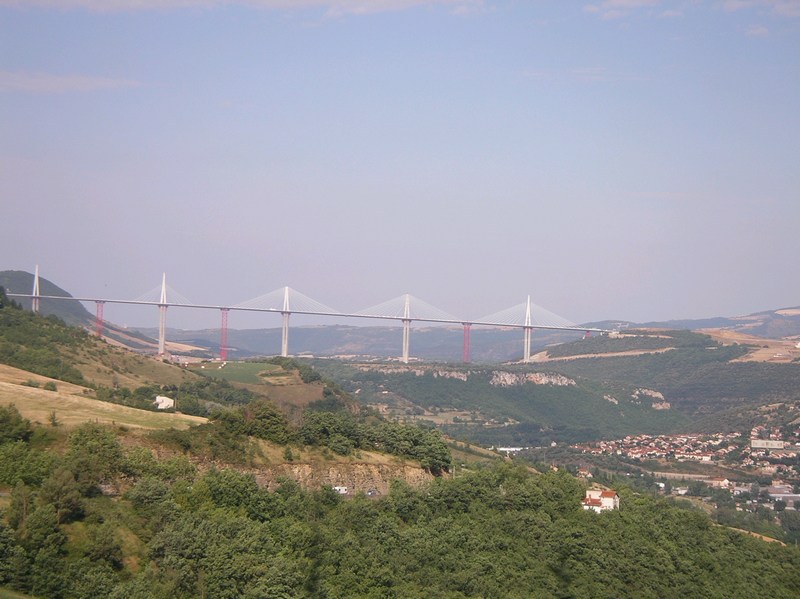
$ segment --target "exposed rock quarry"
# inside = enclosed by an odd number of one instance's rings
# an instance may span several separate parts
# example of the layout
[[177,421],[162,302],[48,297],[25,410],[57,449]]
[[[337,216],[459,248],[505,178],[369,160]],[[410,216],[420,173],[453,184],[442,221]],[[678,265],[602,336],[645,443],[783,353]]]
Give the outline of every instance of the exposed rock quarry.
[[286,463],[278,465],[263,467],[254,472],[258,484],[272,491],[280,485],[279,481],[280,477],[287,477],[297,482],[301,487],[316,489],[324,486],[339,487],[347,487],[348,494],[375,491],[382,495],[387,494],[392,480],[401,479],[413,487],[419,487],[431,481],[434,477],[428,472],[417,466],[400,464],[336,463],[329,464],[321,463]]

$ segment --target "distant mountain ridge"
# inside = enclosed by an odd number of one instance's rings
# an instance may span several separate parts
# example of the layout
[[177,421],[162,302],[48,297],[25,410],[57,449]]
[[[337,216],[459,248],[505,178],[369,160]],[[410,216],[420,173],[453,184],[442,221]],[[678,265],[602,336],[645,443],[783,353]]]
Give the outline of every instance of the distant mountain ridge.
[[695,330],[715,328],[729,329],[760,337],[773,339],[800,336],[800,307],[791,307],[765,311],[737,317],[719,317],[703,319],[679,320],[645,323],[636,326]]
[[731,317],[713,317],[697,319],[679,319],[638,323],[630,321],[607,320],[588,323],[584,325],[588,328],[599,328],[619,330],[629,328],[660,328],[681,330],[728,329],[759,337],[772,339],[783,338],[800,337],[800,306],[763,311],[746,315]]

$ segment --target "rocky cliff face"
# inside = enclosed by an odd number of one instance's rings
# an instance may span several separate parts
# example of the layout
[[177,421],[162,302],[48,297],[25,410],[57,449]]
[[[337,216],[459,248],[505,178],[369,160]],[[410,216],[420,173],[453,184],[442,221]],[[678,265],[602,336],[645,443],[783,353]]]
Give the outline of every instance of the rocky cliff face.
[[258,484],[271,490],[278,487],[280,478],[287,477],[295,481],[303,488],[318,488],[326,486],[347,488],[348,494],[376,492],[382,495],[387,494],[391,481],[398,479],[403,480],[413,487],[419,487],[429,482],[434,478],[431,474],[417,466],[402,464],[336,463],[286,463],[260,468],[255,473]]
[[664,396],[661,392],[644,388],[636,388],[631,396],[634,402],[638,404],[642,402],[642,399],[651,401],[652,408],[656,410],[667,410],[671,409],[671,404],[665,400]]
[[363,372],[380,372],[387,375],[394,374],[412,374],[418,377],[424,376],[431,373],[434,378],[441,378],[456,379],[466,381],[473,372],[431,367],[429,366],[404,366],[366,365],[357,365],[356,369]]
[[430,374],[435,378],[455,379],[465,381],[474,376],[489,376],[491,386],[507,387],[521,385],[528,383],[539,385],[571,386],[576,385],[575,381],[560,374],[548,373],[518,373],[503,371],[484,371],[460,370],[421,366],[410,366],[358,365],[357,369],[364,372],[380,372],[384,374],[412,374],[418,377]]
[[569,378],[559,374],[533,373],[515,373],[503,371],[493,371],[490,384],[494,386],[507,387],[521,385],[528,383],[540,385],[571,386],[577,385],[575,381]]

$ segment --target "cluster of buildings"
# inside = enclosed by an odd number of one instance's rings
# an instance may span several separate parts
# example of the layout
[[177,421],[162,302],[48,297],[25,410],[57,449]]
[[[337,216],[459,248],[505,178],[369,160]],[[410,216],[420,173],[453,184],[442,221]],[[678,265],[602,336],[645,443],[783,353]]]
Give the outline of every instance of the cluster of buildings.
[[768,429],[762,426],[752,428],[748,439],[740,433],[719,433],[708,435],[691,434],[675,435],[634,435],[616,440],[609,440],[573,445],[572,448],[588,454],[599,455],[613,455],[636,460],[666,460],[708,462],[725,462],[728,466],[741,468],[764,475],[793,478],[800,477],[797,458],[800,453],[800,431],[789,440],[783,440],[780,429]]
[[679,435],[632,435],[619,440],[601,441],[571,446],[575,449],[595,455],[616,455],[638,460],[663,459],[674,459],[680,461],[690,460],[706,462],[725,459],[729,454],[741,448],[741,433],[718,433],[711,435],[697,435],[693,434]]
[[[730,468],[739,468],[748,475],[743,478],[751,481],[753,473],[761,479],[768,478],[773,482],[766,487],[730,480],[726,478],[689,474],[684,477],[701,482],[709,487],[727,490],[735,497],[747,497],[747,503],[774,505],[781,501],[787,509],[800,509],[800,460],[800,429],[784,434],[780,429],[755,426],[747,437],[739,433],[720,433],[708,435],[691,434],[679,435],[634,435],[619,439],[573,445],[572,448],[585,454],[617,456],[637,460],[719,462]],[[602,503],[603,496],[586,496],[583,509],[614,509],[608,507],[610,499]],[[672,489],[672,494],[685,495],[689,489],[677,487]],[[577,472],[580,477],[591,478],[591,473],[585,467]]]
[[[763,426],[756,426],[751,430],[749,444],[742,451],[740,462],[742,466],[755,469],[764,474],[783,476],[791,476],[793,472],[792,466],[797,463],[797,457],[800,450],[800,443],[796,442],[800,432],[796,430],[792,441],[784,441],[780,429],[775,428],[769,429]],[[800,473],[795,471],[795,476]]]

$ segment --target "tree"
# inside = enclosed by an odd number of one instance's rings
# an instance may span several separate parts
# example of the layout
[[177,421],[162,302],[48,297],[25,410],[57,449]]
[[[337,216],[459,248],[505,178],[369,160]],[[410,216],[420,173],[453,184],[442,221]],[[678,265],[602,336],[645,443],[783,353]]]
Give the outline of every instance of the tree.
[[56,470],[42,485],[39,496],[41,501],[52,505],[56,510],[58,523],[63,523],[76,519],[83,515],[84,503],[80,488],[72,471],[63,467]]
[[252,509],[256,502],[260,491],[254,476],[250,474],[244,474],[232,469],[216,470],[212,469],[201,481],[206,485],[210,499],[217,507],[239,508]]
[[16,547],[16,543],[12,533],[0,518],[0,585],[3,585],[11,581],[14,575],[13,566],[13,559]]
[[800,512],[793,510],[786,510],[780,513],[781,526],[787,535],[787,541],[791,543],[797,543],[800,539]]
[[33,433],[30,421],[22,417],[13,403],[6,406],[0,406],[0,444],[16,441],[28,441]]
[[93,563],[103,562],[109,567],[118,570],[122,568],[123,564],[123,555],[121,545],[118,539],[114,526],[108,522],[98,526],[91,527],[88,532],[88,546],[85,552],[88,559]]
[[347,455],[351,453],[355,445],[352,440],[339,433],[335,433],[328,438],[327,445],[331,451],[340,455]]
[[69,437],[69,448],[66,455],[66,465],[74,472],[82,494],[88,495],[94,492],[97,486],[106,480],[113,474],[119,472],[124,463],[124,455],[117,439],[113,432],[106,427],[92,423],[85,423],[76,429]]
[[62,558],[64,551],[64,542],[63,535],[53,534],[44,538],[35,554],[30,577],[31,590],[34,595],[51,598],[59,598],[64,597],[64,592],[68,584],[68,579],[66,569],[66,563]]
[[52,545],[62,547],[66,539],[59,526],[56,509],[51,504],[44,504],[33,510],[17,532],[21,543],[27,551],[33,554],[48,542]]
[[34,511],[34,494],[27,485],[20,481],[16,485],[12,491],[10,508],[8,514],[8,521],[10,525],[19,532],[24,527],[29,515]]
[[145,511],[154,506],[166,500],[170,492],[170,488],[167,483],[153,476],[145,476],[136,483],[124,496],[131,502],[137,511]]
[[30,485],[38,485],[47,478],[57,458],[51,452],[32,449],[30,445],[23,441],[16,441],[0,445],[0,484],[13,486],[20,482]]
[[68,579],[68,592],[67,596],[71,599],[94,599],[98,597],[108,597],[114,588],[117,579],[108,563],[104,561],[94,561],[88,558],[83,558],[75,562],[70,563]]
[[264,400],[257,400],[243,408],[247,434],[262,439],[281,444],[289,443],[291,436],[289,424],[284,414],[268,401]]

